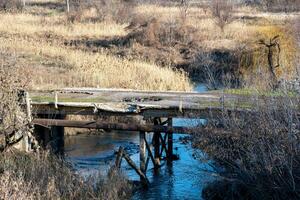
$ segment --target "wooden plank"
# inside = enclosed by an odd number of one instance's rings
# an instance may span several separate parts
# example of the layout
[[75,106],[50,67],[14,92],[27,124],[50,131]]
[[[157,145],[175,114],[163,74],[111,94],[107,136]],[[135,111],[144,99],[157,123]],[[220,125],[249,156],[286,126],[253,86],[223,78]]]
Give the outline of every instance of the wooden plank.
[[[158,125],[150,125],[134,124],[116,123],[112,123],[94,120],[83,121],[71,120],[49,119],[34,119],[33,122],[36,125],[40,125],[46,127],[57,126],[64,127],[81,128],[98,129],[111,130],[130,131],[134,131],[155,132],[162,132],[166,133],[170,132],[181,133],[190,133],[190,128],[175,126],[171,127]],[[158,138],[159,140],[159,135]]]

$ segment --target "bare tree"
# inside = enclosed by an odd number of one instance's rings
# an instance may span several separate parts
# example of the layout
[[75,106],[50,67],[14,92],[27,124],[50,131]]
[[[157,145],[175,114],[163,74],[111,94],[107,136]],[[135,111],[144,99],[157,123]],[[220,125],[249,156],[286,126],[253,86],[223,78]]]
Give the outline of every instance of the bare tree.
[[[279,41],[279,37],[278,35],[272,38],[267,42],[264,40],[260,40],[259,43],[260,44],[265,46],[268,50],[267,56],[268,62],[268,69],[271,76],[271,84],[272,88],[275,88],[278,82],[277,77],[275,71],[275,69],[279,67],[280,55],[280,50],[281,52]],[[277,54],[275,59],[276,61],[275,63],[274,61],[274,55],[277,50]]]

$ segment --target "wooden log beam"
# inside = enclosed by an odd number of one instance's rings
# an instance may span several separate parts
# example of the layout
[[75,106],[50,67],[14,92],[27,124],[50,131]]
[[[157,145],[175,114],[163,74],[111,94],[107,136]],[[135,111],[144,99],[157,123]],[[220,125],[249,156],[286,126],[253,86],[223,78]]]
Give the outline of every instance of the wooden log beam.
[[160,136],[161,143],[161,147],[160,156],[161,158],[164,150],[165,150],[167,156],[168,151],[166,143],[166,139],[168,135],[169,134],[165,134],[164,138],[161,133],[159,136]]
[[146,176],[135,164],[129,156],[125,150],[123,152],[123,156],[124,158],[127,162],[136,172],[140,177],[140,178],[142,182],[145,186],[149,185],[149,181]]
[[[52,119],[43,119],[39,118],[41,119],[35,119],[33,120],[33,124],[38,125],[45,127],[57,126],[60,127],[82,128],[95,129],[116,130],[125,131],[135,131],[154,132],[158,132],[158,133],[162,132],[167,133],[171,132],[172,133],[187,134],[191,132],[191,129],[186,127],[173,126],[173,127],[169,126],[153,125],[131,124],[119,123],[111,123],[100,121],[93,120],[85,121],[68,120]],[[159,135],[158,138],[159,140]]]
[[154,157],[152,153],[152,150],[145,137],[145,142],[148,153],[148,157],[147,160],[149,163],[149,158],[151,158],[153,165],[156,166],[157,164],[155,161]]

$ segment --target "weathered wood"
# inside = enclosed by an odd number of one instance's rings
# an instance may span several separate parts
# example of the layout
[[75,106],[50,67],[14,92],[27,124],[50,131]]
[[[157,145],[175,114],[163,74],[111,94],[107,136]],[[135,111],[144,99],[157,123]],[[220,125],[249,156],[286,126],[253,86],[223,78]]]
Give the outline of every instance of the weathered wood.
[[[151,160],[154,166],[158,165],[155,161],[154,157],[152,153],[152,149],[148,143],[145,137],[145,142],[148,153],[148,156],[147,161],[148,163],[149,162],[149,158],[151,158]],[[147,167],[147,163],[146,164]]]
[[122,167],[121,166],[121,165],[123,154],[124,149],[121,145],[119,148],[119,151],[118,151],[115,163],[115,167],[118,168]]
[[[159,166],[160,164],[160,133],[163,131],[154,131],[153,139],[154,143],[153,145],[154,147],[154,152],[155,164],[156,162]],[[155,126],[159,126],[159,119],[157,118],[154,119],[154,124]],[[155,165],[155,168],[157,168],[157,165]]]
[[32,116],[31,107],[29,93],[27,92],[25,92],[25,98],[26,106],[26,110],[27,118],[29,121],[30,123],[32,120]]
[[146,162],[146,170],[144,171],[147,171],[150,158],[148,155]]
[[[175,126],[171,127],[164,126],[158,125],[150,125],[136,124],[114,123],[107,123],[102,121],[92,120],[84,121],[70,120],[48,119],[44,119],[38,118],[40,119],[34,119],[33,122],[36,125],[40,125],[44,127],[58,126],[63,127],[81,128],[98,129],[110,130],[131,131],[143,131],[148,133],[153,132],[161,132],[168,133],[166,132],[185,133],[190,133],[190,129],[188,128]],[[158,135],[158,139],[159,141],[159,137]]]
[[[171,160],[173,156],[173,132],[169,132],[167,133],[166,133],[168,137],[168,143],[167,156],[168,160]],[[172,127],[173,125],[173,123],[172,118],[169,118],[168,121],[168,127]]]
[[58,92],[55,92],[55,109],[58,109]]
[[141,180],[143,184],[148,185],[149,183],[149,182],[146,176],[135,164],[129,156],[125,150],[123,152],[123,156],[124,158],[127,162],[136,172],[140,177]]
[[146,135],[144,131],[140,131],[140,135],[139,133],[140,137],[140,168],[143,173],[145,173],[146,169],[146,146],[145,142],[146,138]]
[[164,149],[166,153],[167,155],[167,151],[166,140],[168,134],[165,134],[164,138],[161,133],[159,136],[160,136],[161,145],[160,158],[162,156],[163,152]]

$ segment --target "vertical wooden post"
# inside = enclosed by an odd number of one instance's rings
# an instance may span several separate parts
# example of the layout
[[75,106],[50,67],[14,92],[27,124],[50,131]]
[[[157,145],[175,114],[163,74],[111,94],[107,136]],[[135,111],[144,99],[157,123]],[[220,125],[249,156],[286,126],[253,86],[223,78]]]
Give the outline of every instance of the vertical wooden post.
[[58,94],[56,90],[55,92],[55,109],[58,109],[58,104],[57,106],[58,100]]
[[[54,152],[59,153],[63,153],[64,149],[64,127],[60,127],[55,126],[51,127],[51,134],[50,138],[51,142],[51,147]],[[66,116],[64,115],[57,115],[56,114],[55,119],[65,119]]]
[[[168,143],[167,156],[168,160],[172,160],[173,154],[173,134],[174,133],[170,132],[166,134],[168,134]],[[168,118],[168,126],[172,127],[173,125],[172,118]]]
[[[154,154],[156,165],[156,167],[160,165],[160,132],[154,132],[153,138],[154,146]],[[155,118],[154,121],[154,125],[159,125],[159,122],[157,118]]]
[[146,148],[145,139],[146,139],[145,135],[146,135],[144,131],[140,131],[140,168],[143,173],[145,173],[146,169]]
[[25,92],[25,96],[26,106],[26,111],[27,117],[30,123],[32,121],[31,106],[30,102],[29,93],[27,92]]

